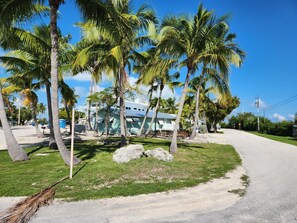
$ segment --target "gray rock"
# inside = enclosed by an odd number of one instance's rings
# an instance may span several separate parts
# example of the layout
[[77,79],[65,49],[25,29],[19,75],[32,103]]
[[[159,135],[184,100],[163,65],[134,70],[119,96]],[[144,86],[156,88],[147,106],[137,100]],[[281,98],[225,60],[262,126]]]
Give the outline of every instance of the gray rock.
[[171,154],[167,151],[162,148],[157,148],[153,150],[148,150],[143,153],[148,157],[153,157],[160,160],[168,162],[171,162],[173,159],[174,158],[172,154]]
[[129,145],[125,147],[121,147],[120,149],[117,149],[113,155],[113,160],[118,163],[126,163],[130,161],[131,160],[137,159],[141,157],[144,153],[144,149],[142,145],[141,144],[138,144],[134,145]]

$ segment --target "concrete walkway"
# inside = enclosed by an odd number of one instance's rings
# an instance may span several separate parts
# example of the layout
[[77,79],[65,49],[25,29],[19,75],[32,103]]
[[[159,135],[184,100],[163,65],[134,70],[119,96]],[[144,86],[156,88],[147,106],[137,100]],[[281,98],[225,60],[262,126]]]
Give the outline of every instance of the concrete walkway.
[[[34,145],[42,144],[43,143],[48,142],[48,138],[37,138],[35,127],[28,125],[24,126],[15,126],[11,127],[13,134],[17,141],[21,146],[22,147],[26,147]],[[6,150],[7,148],[4,133],[1,127],[0,130],[0,150]],[[45,133],[48,133],[48,130],[46,130],[47,132]]]

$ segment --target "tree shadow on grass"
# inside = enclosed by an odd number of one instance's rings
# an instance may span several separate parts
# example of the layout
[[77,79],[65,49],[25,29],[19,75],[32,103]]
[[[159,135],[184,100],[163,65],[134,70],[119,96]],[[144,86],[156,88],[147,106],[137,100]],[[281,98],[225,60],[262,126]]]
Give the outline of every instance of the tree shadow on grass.
[[75,150],[77,151],[76,154],[77,157],[83,160],[87,160],[97,156],[95,155],[103,152],[113,153],[118,147],[114,145],[103,145],[89,144],[84,143],[76,145]]
[[180,148],[187,149],[195,150],[196,149],[208,149],[204,147],[203,146],[189,143],[178,143],[178,147]]
[[36,148],[27,153],[28,157],[29,156],[34,153],[38,151],[43,148],[44,148],[44,146],[40,146]]
[[73,177],[77,175],[88,163],[88,162],[84,163],[73,175]]
[[154,146],[159,147],[163,146],[164,147],[169,147],[170,145],[170,141],[160,140],[155,139],[151,139],[152,140],[154,141],[150,141],[150,140],[150,138],[130,138],[130,143],[135,144],[139,143],[139,144],[150,146]]

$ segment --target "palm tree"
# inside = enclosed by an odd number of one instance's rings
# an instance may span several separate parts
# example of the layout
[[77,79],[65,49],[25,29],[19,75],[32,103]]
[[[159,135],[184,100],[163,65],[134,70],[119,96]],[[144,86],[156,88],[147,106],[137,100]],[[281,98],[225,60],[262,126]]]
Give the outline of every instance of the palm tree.
[[[230,93],[229,90],[228,82],[227,77],[217,74],[216,70],[208,68],[209,67],[204,66],[202,69],[202,73],[198,76],[192,79],[189,85],[196,95],[195,96],[195,110],[194,123],[191,136],[190,135],[190,139],[194,139],[196,135],[196,130],[198,122],[199,114],[199,107],[201,91],[202,87],[204,92],[212,92],[215,94],[219,94],[218,96],[222,98],[223,99],[226,95]],[[205,88],[207,82],[209,86],[207,90],[203,88]]]
[[[59,126],[58,109],[58,47],[59,38],[57,26],[57,14],[59,7],[65,0],[48,0],[50,8],[50,19],[51,41],[51,77],[52,89],[51,96],[52,98],[51,105],[53,113],[53,128],[56,141],[59,150],[65,163],[69,165],[70,161],[70,153],[67,149],[62,139]],[[0,24],[1,32],[4,28],[2,27],[9,27],[12,21],[14,21],[17,19],[23,19],[30,15],[37,10],[36,9],[35,2],[43,2],[45,1],[29,0],[19,0],[8,2],[3,0],[3,2],[0,6],[0,16],[1,26]],[[98,25],[109,24],[110,17],[116,18],[117,13],[113,13],[111,5],[112,5],[113,1],[93,1],[75,0],[76,4],[78,5],[80,10],[82,14],[85,19],[91,19]],[[74,158],[74,164],[78,164],[80,161],[76,158]],[[115,1],[116,4],[121,2]]]
[[38,138],[44,137],[43,136],[43,135],[39,128],[39,126],[37,118],[37,111],[38,97],[36,93],[29,88],[28,88],[21,91],[21,94],[24,98],[24,105],[29,107],[32,111],[32,115],[36,132]]
[[104,90],[99,92],[99,94],[98,94],[101,106],[104,109],[100,109],[105,113],[105,135],[108,136],[108,124],[110,120],[111,111],[112,107],[113,106],[115,105],[117,101],[115,95],[114,97],[114,92],[113,88],[109,87],[110,88],[105,88]]
[[72,125],[70,113],[69,108],[69,106],[72,110],[73,108],[77,102],[76,97],[78,97],[78,95],[75,95],[75,94],[74,90],[67,85],[64,81],[60,81],[59,86],[60,84],[60,89],[62,97],[62,102],[64,105],[67,115],[68,121],[70,124],[70,136],[72,132]]
[[[148,99],[148,104],[145,114],[144,119],[143,119],[141,127],[139,131],[138,136],[142,135],[144,127],[148,114],[148,113],[151,108],[151,104],[153,93],[155,90],[156,92],[158,87],[153,81],[150,85],[150,87],[148,91],[149,98]],[[141,79],[139,79],[138,82],[139,83]]]
[[12,132],[7,119],[4,103],[2,92],[2,80],[0,83],[0,118],[4,134],[6,142],[9,155],[13,162],[14,161],[24,161],[29,159],[27,154],[25,152],[20,146],[17,142]]
[[[151,89],[155,85],[156,91],[159,87],[159,95],[149,127],[144,135],[147,135],[151,129],[151,127],[157,114],[162,95],[165,85],[169,86],[169,88],[173,91],[174,87],[178,86],[179,83],[174,81],[179,78],[179,73],[177,72],[172,75],[168,72],[176,65],[177,61],[176,59],[171,59],[163,58],[160,52],[157,48],[153,47],[147,51],[144,57],[146,60],[144,64],[142,60],[137,66],[135,70],[140,73],[139,81],[138,79],[137,84],[151,85]],[[154,40],[158,39],[158,34],[152,34]],[[148,93],[150,93],[150,101],[152,96],[152,91]],[[139,134],[141,134],[141,130]]]
[[[126,68],[131,66],[131,60],[141,56],[135,49],[150,41],[147,36],[140,36],[148,27],[151,23],[155,22],[156,18],[154,12],[145,5],[141,6],[135,13],[132,10],[132,5],[130,0],[122,1],[117,1],[115,0],[108,4],[110,12],[113,12],[113,16],[109,17],[109,26],[104,27],[96,24],[97,32],[93,32],[92,38],[101,40],[102,44],[101,49],[109,45],[109,49],[104,54],[100,53],[96,65],[94,69],[100,68],[100,69],[104,68],[107,73],[112,73],[116,80],[116,89],[118,99],[119,97],[120,111],[121,141],[121,146],[125,146],[127,144],[126,135],[126,116],[124,95],[125,90],[128,86],[128,81],[127,83],[128,76]],[[90,52],[91,46],[84,51],[86,58]],[[88,25],[92,26],[93,24],[89,22]]]
[[167,99],[166,100],[165,105],[163,109],[163,113],[164,112],[172,114],[176,114],[177,110],[176,99],[174,98],[169,98]]
[[94,135],[97,136],[98,136],[98,117],[99,107],[99,103],[100,99],[99,92],[94,92],[93,94],[88,96],[87,99],[91,105],[93,101],[94,103],[95,101],[96,106],[95,111],[95,116],[94,129],[93,127],[94,131]]
[[233,41],[236,35],[229,33],[229,27],[226,21],[227,17],[215,18],[213,11],[209,11],[201,5],[199,5],[197,14],[191,19],[183,17],[178,18],[174,17],[165,18],[162,24],[162,30],[160,31],[162,34],[158,47],[170,55],[182,58],[180,66],[184,66],[187,68],[187,72],[183,90],[179,105],[179,107],[170,148],[171,153],[177,153],[177,133],[183,107],[191,75],[195,74],[202,62],[211,66],[220,71],[219,73],[223,75],[228,75],[229,67],[231,63],[240,66],[245,54]]
[[[10,27],[15,23],[23,21],[39,13],[43,12],[47,10],[47,8],[30,1],[28,5],[28,1],[12,1],[8,2],[4,0],[0,2],[0,47],[5,48],[7,42],[15,42],[10,37]],[[17,143],[14,137],[8,124],[7,118],[5,113],[4,106],[2,90],[0,86],[0,111],[1,115],[0,116],[7,143],[8,150],[12,160],[16,161],[27,160],[28,158],[27,154],[23,151]]]
[[49,27],[45,26],[37,26],[33,28],[33,33],[16,28],[12,28],[11,36],[14,40],[14,45],[8,47],[15,50],[11,51],[6,55],[4,57],[0,57],[1,61],[5,63],[7,67],[13,71],[22,68],[23,72],[18,72],[19,79],[25,76],[38,81],[35,85],[35,89],[41,88],[45,85],[47,98],[49,121],[50,134],[50,138],[49,145],[50,149],[57,149],[57,147],[54,136],[52,118],[51,99],[50,64],[50,51],[51,47]]
[[[40,130],[38,125],[37,116],[38,97],[36,93],[34,92],[36,85],[37,84],[33,83],[33,79],[28,75],[29,76],[22,76],[23,75],[22,74],[27,72],[26,68],[25,70],[24,68],[26,63],[27,62],[21,61],[25,63],[21,64],[19,60],[19,63],[12,65],[11,64],[11,63],[4,64],[7,70],[7,72],[11,74],[11,75],[7,80],[8,82],[12,84],[11,88],[15,88],[15,92],[19,92],[23,99],[23,104],[28,107],[29,107],[32,112],[32,117],[34,121],[35,125],[34,124],[36,131],[38,139],[39,138],[43,137],[43,135]],[[4,60],[8,58],[6,57],[0,57],[0,60],[4,58]],[[14,62],[16,58],[11,58]],[[21,79],[20,77],[21,75],[22,77]]]

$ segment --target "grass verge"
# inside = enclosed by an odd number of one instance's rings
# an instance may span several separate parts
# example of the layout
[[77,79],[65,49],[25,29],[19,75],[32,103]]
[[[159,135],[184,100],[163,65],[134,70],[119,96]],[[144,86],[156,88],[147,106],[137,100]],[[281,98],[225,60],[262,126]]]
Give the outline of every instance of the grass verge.
[[[75,155],[82,159],[82,163],[75,167],[74,171],[75,175],[73,179],[62,182],[57,187],[56,197],[74,200],[104,198],[120,196],[126,196],[159,192],[191,186],[208,181],[214,178],[221,177],[227,172],[233,169],[241,163],[241,159],[232,146],[227,145],[207,144],[200,145],[196,144],[179,143],[179,152],[176,154],[173,162],[165,162],[157,160],[153,158],[143,158],[132,161],[126,164],[118,164],[112,161],[112,154],[118,148],[114,145],[100,145],[95,141],[89,141],[75,144]],[[68,175],[69,169],[64,164],[60,156],[58,151],[52,151],[45,147],[34,147],[26,150],[30,157],[30,161],[14,163],[10,160],[7,151],[0,151],[0,177],[1,181],[0,188],[0,196],[27,196],[38,192],[59,179]],[[146,149],[153,149],[157,147],[162,147],[167,150],[170,145],[170,141],[151,139],[130,138],[130,143],[135,144],[143,144]]]
[[266,134],[255,132],[250,132],[252,133],[259,136],[267,138],[273,140],[289,144],[297,146],[297,138],[296,138],[289,136],[278,136]]

